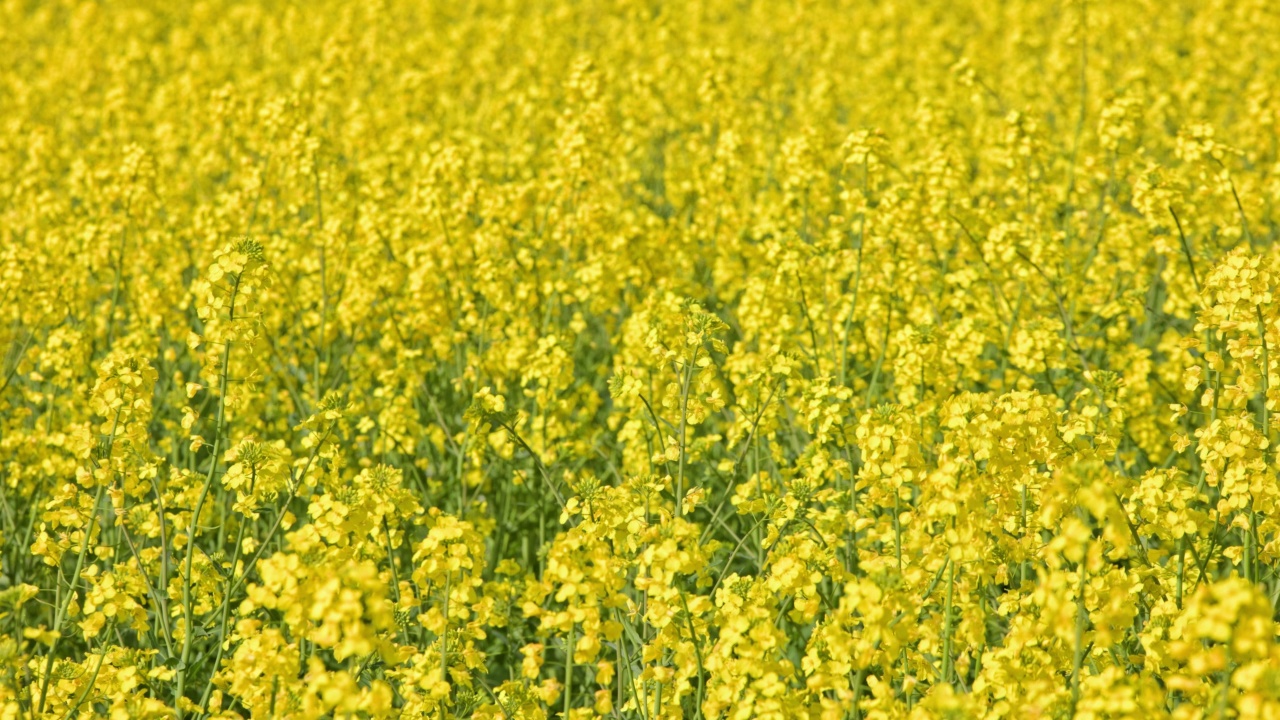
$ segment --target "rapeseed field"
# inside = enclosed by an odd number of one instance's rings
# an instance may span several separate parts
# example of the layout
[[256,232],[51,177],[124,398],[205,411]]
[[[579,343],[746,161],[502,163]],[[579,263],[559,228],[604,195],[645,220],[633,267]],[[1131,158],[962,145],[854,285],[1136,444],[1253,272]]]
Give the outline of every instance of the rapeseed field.
[[480,720],[1280,718],[1280,486],[1275,441],[1280,441],[1280,6],[1271,0],[369,0],[365,2],[0,0],[0,719],[475,718]]

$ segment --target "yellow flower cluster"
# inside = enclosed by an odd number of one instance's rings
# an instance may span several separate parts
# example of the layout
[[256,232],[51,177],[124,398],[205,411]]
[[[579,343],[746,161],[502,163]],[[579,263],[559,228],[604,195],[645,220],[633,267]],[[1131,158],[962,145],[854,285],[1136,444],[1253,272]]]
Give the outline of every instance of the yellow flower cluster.
[[884,0],[496,0],[317,2],[0,2],[0,720],[421,718],[425,720],[925,720],[935,718],[1280,718],[1280,503],[1273,415],[1280,407],[1280,21],[1273,0]]

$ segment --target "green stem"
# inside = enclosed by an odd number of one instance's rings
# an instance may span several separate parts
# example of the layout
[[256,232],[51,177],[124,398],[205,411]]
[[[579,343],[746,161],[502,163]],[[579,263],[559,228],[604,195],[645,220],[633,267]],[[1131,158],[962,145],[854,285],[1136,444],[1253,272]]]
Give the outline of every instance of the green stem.
[[704,664],[699,639],[693,623],[693,617],[689,610],[685,594],[680,591],[679,596],[684,610],[691,641],[694,647],[698,673],[698,678],[695,714],[695,718],[704,718],[702,708],[704,692]]
[[950,683],[952,674],[952,625],[953,603],[955,580],[955,562],[950,562],[948,585],[944,612],[942,674],[941,682]]
[[[217,413],[209,468],[201,491],[193,510],[186,537],[187,544],[185,558],[182,591],[184,615],[184,634],[182,651],[177,671],[174,701],[177,720],[182,720],[184,714],[181,704],[185,689],[186,674],[191,657],[194,634],[194,603],[191,597],[192,569],[195,545],[195,537],[202,509],[212,486],[218,464],[218,457],[225,418],[225,402],[227,390],[232,341],[228,339],[224,342]],[[233,281],[227,321],[229,326],[234,320],[234,313],[240,279],[238,274]]]
[[103,495],[104,485],[100,483],[95,494],[88,525],[86,529],[73,573],[66,594],[58,608],[53,627],[54,638],[48,650],[37,709],[37,715],[44,712],[49,682],[63,623],[65,621],[70,603],[75,594],[75,587],[80,578],[97,515],[97,508]]
[[107,652],[107,647],[108,643],[104,640],[103,644],[100,648],[100,654],[88,684],[86,686],[75,703],[67,712],[64,716],[64,720],[69,720],[88,697],[96,683]]
[[696,366],[699,348],[695,347],[692,359],[685,371],[682,379],[680,404],[681,408],[681,414],[678,438],[679,446],[678,472],[677,476],[675,498],[675,514],[677,518],[682,517],[682,508],[684,489],[684,480],[686,461],[686,450],[688,419],[688,405],[689,389]]
[[441,681],[447,683],[448,681],[447,664],[448,660],[447,645],[447,639],[449,619],[449,611],[451,572],[446,569],[446,575],[443,593],[443,621],[444,625],[440,639],[441,643]]
[[1176,604],[1178,609],[1181,610],[1183,602],[1185,567],[1186,540],[1185,536],[1178,539],[1178,569],[1176,587]]
[[1085,602],[1085,593],[1087,578],[1087,555],[1081,561],[1078,567],[1079,577],[1077,592],[1077,612],[1073,651],[1073,665],[1071,681],[1071,715],[1073,716],[1079,699],[1080,691],[1080,677],[1084,656],[1084,645],[1083,641],[1088,617]]
[[[217,640],[217,650],[208,680],[202,694],[200,703],[202,715],[207,714],[208,702],[224,651],[227,627],[233,583],[240,556],[240,550],[244,535],[246,519],[242,516],[240,525],[238,529],[230,567],[224,587],[224,595],[220,615],[220,622]],[[256,482],[256,471],[254,469],[250,487]]]
[[565,685],[563,709],[563,719],[568,720],[570,715],[572,694],[572,682],[574,666],[574,649],[576,640],[575,635],[576,625],[571,625],[568,635],[566,645],[566,656]]

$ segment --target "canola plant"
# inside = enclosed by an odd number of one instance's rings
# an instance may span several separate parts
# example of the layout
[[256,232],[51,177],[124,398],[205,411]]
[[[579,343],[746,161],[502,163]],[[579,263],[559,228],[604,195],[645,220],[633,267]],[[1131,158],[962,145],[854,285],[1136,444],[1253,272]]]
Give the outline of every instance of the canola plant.
[[488,0],[331,2],[0,1],[0,587],[0,718],[396,718],[510,720],[1065,718],[1280,718],[1280,491],[1275,457],[1280,405],[1280,10],[1272,0]]

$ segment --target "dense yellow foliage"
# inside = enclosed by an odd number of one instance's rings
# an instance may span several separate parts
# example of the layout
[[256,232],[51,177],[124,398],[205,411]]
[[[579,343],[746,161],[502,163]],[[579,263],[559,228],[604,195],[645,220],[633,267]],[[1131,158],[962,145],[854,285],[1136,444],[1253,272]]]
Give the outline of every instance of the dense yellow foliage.
[[493,0],[314,2],[0,1],[0,718],[615,718],[1280,718],[1280,495],[1272,442],[1280,400],[1280,147],[1280,14],[1273,0],[917,0]]

